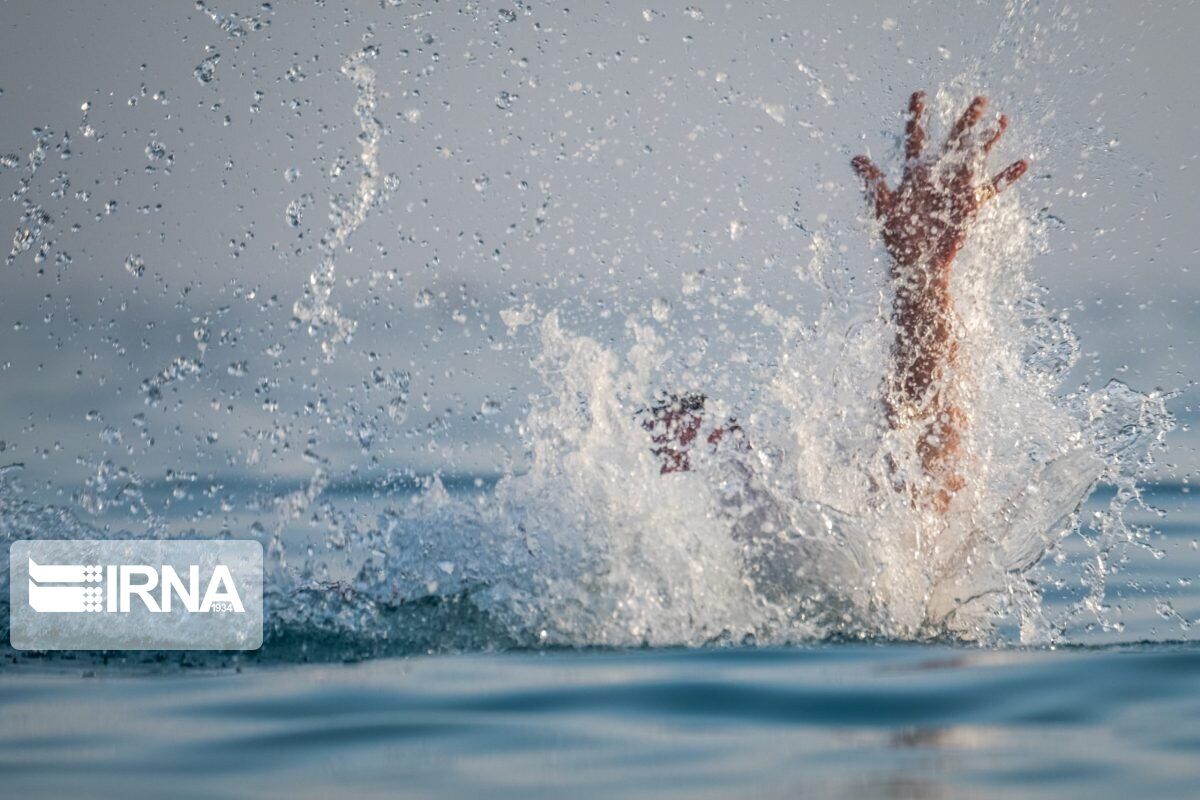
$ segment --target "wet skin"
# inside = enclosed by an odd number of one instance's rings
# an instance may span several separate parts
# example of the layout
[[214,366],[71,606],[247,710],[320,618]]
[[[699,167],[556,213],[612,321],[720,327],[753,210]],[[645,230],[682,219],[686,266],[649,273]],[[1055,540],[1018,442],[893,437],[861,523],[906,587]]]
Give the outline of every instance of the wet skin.
[[[915,501],[943,513],[964,483],[959,464],[962,436],[969,421],[957,398],[960,389],[955,367],[958,349],[953,302],[949,286],[952,263],[964,244],[970,227],[983,205],[1026,172],[1029,163],[1020,159],[984,182],[978,181],[988,155],[1008,127],[1003,114],[982,132],[977,129],[989,101],[977,96],[955,124],[941,148],[926,148],[924,92],[911,95],[905,134],[905,164],[900,183],[894,190],[887,185],[882,170],[863,154],[852,159],[852,166],[862,179],[891,261],[890,273],[894,288],[892,370],[886,379],[884,398],[887,421],[893,429],[914,425],[924,426],[916,447],[929,485],[911,490]],[[705,397],[701,394],[672,395],[643,412],[643,426],[649,431],[664,474],[690,469],[688,450],[701,433]],[[713,446],[728,434],[742,431],[732,419],[703,437]]]
[[918,493],[936,509],[943,512],[964,482],[958,465],[962,436],[969,421],[956,397],[960,389],[954,367],[958,350],[953,302],[949,287],[952,263],[966,241],[969,229],[983,205],[1024,174],[1029,165],[1025,160],[1016,161],[984,183],[978,180],[989,154],[1008,126],[1003,114],[982,134],[975,128],[983,118],[988,100],[977,96],[954,125],[943,145],[932,152],[926,146],[924,92],[915,92],[910,99],[906,128],[904,173],[896,189],[889,188],[880,169],[866,156],[855,157],[851,163],[863,182],[874,213],[881,224],[883,241],[892,261],[890,272],[894,287],[893,314],[895,337],[892,349],[893,367],[884,393],[888,423],[894,428],[915,424],[925,427],[916,447],[930,484]]

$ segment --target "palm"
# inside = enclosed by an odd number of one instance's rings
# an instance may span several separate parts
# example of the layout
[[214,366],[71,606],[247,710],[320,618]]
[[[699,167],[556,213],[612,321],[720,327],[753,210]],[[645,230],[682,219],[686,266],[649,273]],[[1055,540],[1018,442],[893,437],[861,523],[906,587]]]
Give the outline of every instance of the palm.
[[996,127],[987,138],[973,135],[974,126],[979,122],[987,105],[986,97],[977,97],[954,126],[940,151],[931,157],[925,151],[925,131],[921,120],[925,110],[924,93],[916,91],[910,101],[905,150],[906,160],[902,181],[895,190],[889,189],[879,168],[867,156],[859,156],[851,162],[864,181],[873,200],[875,213],[882,223],[884,241],[898,268],[925,263],[947,266],[964,243],[968,226],[984,203],[1024,173],[1029,165],[1023,160],[1015,162],[985,184],[977,185],[977,175],[983,166],[987,155],[999,140],[1007,125],[1007,117],[999,117]]

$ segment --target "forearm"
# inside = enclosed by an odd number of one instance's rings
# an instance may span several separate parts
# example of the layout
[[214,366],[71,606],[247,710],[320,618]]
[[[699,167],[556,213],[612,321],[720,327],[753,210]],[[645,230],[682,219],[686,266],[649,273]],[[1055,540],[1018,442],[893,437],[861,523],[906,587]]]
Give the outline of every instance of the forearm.
[[887,393],[886,404],[889,424],[896,429],[915,422],[923,428],[917,447],[923,470],[931,480],[928,497],[935,508],[944,511],[963,482],[957,466],[962,437],[967,425],[967,418],[957,400],[955,363],[958,349],[953,302],[949,286],[950,270],[953,258],[949,257],[930,264],[909,264],[898,259],[892,269],[897,282],[893,310],[895,334],[892,356],[892,374]]
[[889,424],[896,429],[916,422],[923,430],[917,446],[924,468],[932,483],[934,507],[945,511],[954,493],[964,484],[957,470],[961,439],[969,421],[960,401],[963,395],[956,383],[957,327],[949,285],[951,263],[966,241],[967,231],[982,205],[1024,174],[1029,163],[1019,159],[987,181],[979,182],[977,172],[1007,127],[1007,118],[1001,114],[991,132],[983,135],[973,129],[985,115],[986,97],[976,97],[951,129],[940,154],[930,156],[925,146],[925,93],[915,91],[910,100],[905,139],[903,177],[895,190],[889,187],[882,170],[866,155],[856,156],[850,163],[862,179],[876,218],[881,222],[884,243],[893,260],[891,272],[895,288],[893,315],[896,330],[884,400]]
[[897,395],[894,400],[902,403],[918,416],[925,416],[931,401],[930,388],[940,389],[942,382],[949,374],[957,353],[953,303],[949,288],[950,260],[931,265],[909,265],[897,263],[892,272],[897,276],[893,306],[893,321],[895,325],[895,339],[892,352],[893,364],[892,392]]

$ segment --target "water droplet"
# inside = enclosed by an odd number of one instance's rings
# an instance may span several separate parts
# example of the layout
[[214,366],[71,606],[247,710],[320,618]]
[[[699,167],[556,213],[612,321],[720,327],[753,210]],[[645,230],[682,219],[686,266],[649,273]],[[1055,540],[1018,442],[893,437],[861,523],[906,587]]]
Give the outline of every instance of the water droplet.
[[290,202],[285,210],[285,218],[289,226],[293,228],[299,228],[302,222],[303,210],[304,206],[301,200],[294,200]]
[[168,154],[165,146],[159,140],[153,140],[145,147],[145,152],[148,159],[152,161],[161,161],[168,158]]
[[210,83],[214,80],[216,66],[220,59],[220,53],[214,52],[208,56],[194,69],[193,73],[196,78],[202,85],[206,85]]

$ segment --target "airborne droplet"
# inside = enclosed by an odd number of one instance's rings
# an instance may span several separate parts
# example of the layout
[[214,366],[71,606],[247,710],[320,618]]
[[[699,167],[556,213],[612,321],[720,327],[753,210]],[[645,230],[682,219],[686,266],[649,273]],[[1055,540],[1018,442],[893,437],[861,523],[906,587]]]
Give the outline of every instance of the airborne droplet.
[[193,73],[200,84],[205,85],[210,83],[214,80],[216,66],[220,59],[220,53],[214,52],[208,56],[194,69]]

